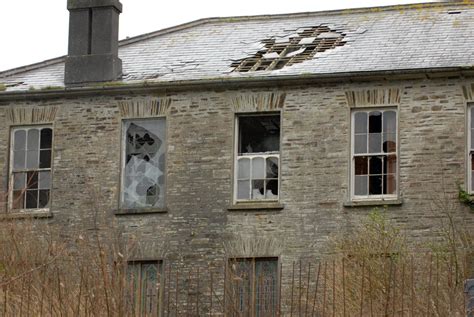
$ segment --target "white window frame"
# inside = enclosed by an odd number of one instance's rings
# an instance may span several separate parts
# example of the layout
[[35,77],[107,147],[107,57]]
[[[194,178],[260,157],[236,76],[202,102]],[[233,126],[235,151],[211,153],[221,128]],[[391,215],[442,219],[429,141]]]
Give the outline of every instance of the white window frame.
[[467,152],[466,150],[467,158],[466,156],[467,162],[467,178],[468,182],[467,187],[466,185],[469,194],[474,194],[474,189],[472,185],[473,180],[472,157],[474,154],[474,146],[471,146],[472,142],[472,134],[474,131],[473,119],[471,115],[471,111],[474,110],[474,103],[467,103],[467,132],[468,130],[467,137]]
[[[234,180],[233,185],[234,189],[233,192],[234,204],[239,203],[254,203],[277,202],[280,200],[281,184],[281,167],[280,160],[282,132],[281,129],[281,120],[282,120],[280,112],[271,112],[267,113],[244,113],[235,115],[234,148]],[[278,162],[278,188],[277,197],[274,199],[238,199],[238,163],[239,159],[246,158],[252,160],[256,158],[263,158],[265,163],[267,158],[273,158],[277,158]],[[252,153],[241,155],[239,155],[239,119],[243,117],[257,117],[259,116],[278,116],[280,121],[279,151],[266,152],[260,153]],[[252,172],[252,166],[250,163],[250,169],[249,173],[251,178]],[[250,186],[250,190],[252,190],[252,186]],[[250,183],[252,180],[250,177]]]
[[[24,125],[12,126],[10,130],[10,142],[9,159],[8,202],[8,212],[15,213],[19,212],[23,213],[40,212],[47,212],[50,210],[53,179],[53,172],[52,174],[53,167],[53,163],[54,133],[54,129],[52,124],[48,124],[44,125]],[[26,131],[34,129],[44,129],[48,128],[52,130],[51,141],[51,155],[50,160],[51,160],[49,168],[44,168],[30,169],[26,168],[20,171],[14,169],[14,160],[15,142],[14,137],[15,131],[22,130]],[[50,171],[49,203],[49,207],[39,208],[31,208],[13,209],[14,183],[14,173],[19,172],[30,172],[32,171],[37,171],[38,173],[42,171]],[[39,143],[38,154],[39,155],[41,151]],[[38,185],[39,187],[39,179],[38,181]],[[38,192],[40,190],[38,187]],[[39,156],[38,160],[39,163]]]
[[[395,200],[399,198],[399,145],[399,114],[398,107],[394,106],[382,106],[384,107],[356,108],[351,109],[350,120],[351,124],[350,153],[351,151],[350,162],[350,196],[352,201],[372,201]],[[396,124],[395,134],[396,142],[396,150],[394,153],[396,156],[396,167],[395,180],[396,184],[395,193],[393,194],[370,195],[369,193],[366,195],[354,195],[355,185],[355,156],[387,156],[391,153],[384,153],[383,150],[379,153],[354,154],[355,140],[355,114],[359,112],[365,112],[368,114],[373,111],[377,111],[382,113],[386,111],[394,111],[396,114],[395,124]],[[383,133],[383,119],[382,121],[382,135]],[[369,186],[370,177],[367,181]],[[369,140],[367,143],[367,147],[369,147]]]
[[[168,150],[168,121],[166,116],[156,116],[158,117],[134,118],[125,118],[121,120],[120,138],[121,142],[120,165],[120,181],[119,204],[119,208],[124,210],[131,209],[141,209],[139,210],[154,209],[165,210],[167,201],[167,172]],[[128,207],[124,205],[124,186],[126,151],[126,139],[125,134],[126,132],[124,127],[126,122],[141,121],[152,121],[154,120],[163,120],[164,122],[165,135],[164,146],[165,155],[164,180],[164,187],[163,202],[162,207],[150,207],[146,206],[144,207]]]

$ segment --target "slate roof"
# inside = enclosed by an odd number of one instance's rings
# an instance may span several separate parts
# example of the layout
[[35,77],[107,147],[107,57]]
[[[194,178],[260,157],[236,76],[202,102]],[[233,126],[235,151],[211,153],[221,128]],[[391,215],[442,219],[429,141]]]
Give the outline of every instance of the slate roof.
[[[121,41],[118,55],[123,60],[123,77],[121,81],[125,83],[194,81],[210,79],[249,78],[255,77],[259,78],[306,75],[343,74],[365,72],[389,72],[399,70],[420,70],[444,68],[457,68],[474,69],[474,4],[470,3],[409,5],[295,14],[226,18],[213,18],[200,20]],[[279,69],[238,73],[231,64],[255,54],[262,45],[261,40],[283,38],[314,26],[324,26],[344,35],[345,44],[316,54],[309,60]],[[51,87],[64,87],[64,56],[55,59],[7,71],[0,73],[0,82],[7,87],[6,92]]]

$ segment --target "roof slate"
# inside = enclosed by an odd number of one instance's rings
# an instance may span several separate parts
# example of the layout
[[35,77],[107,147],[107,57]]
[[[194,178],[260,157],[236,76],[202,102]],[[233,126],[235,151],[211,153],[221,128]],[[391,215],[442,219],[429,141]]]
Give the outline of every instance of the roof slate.
[[[192,80],[287,76],[330,74],[373,71],[409,70],[474,66],[474,4],[454,4],[418,5],[281,15],[248,17],[204,19],[173,28],[122,41],[119,50],[119,56],[123,62],[123,83],[150,82],[168,82]],[[264,39],[287,37],[305,28],[324,25],[331,29],[345,34],[345,45],[316,54],[312,59],[276,70],[239,73],[233,71],[232,63],[255,54]],[[8,91],[14,91],[52,87],[64,87],[64,57],[0,73],[0,82],[6,86]]]

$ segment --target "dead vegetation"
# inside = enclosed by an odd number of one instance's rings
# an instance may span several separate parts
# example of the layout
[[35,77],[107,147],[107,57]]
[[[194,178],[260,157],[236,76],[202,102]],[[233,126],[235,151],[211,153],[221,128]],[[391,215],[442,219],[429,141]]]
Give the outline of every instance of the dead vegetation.
[[246,260],[235,267],[232,261],[222,267],[183,267],[169,261],[162,265],[158,280],[159,300],[151,315],[136,309],[130,296],[130,285],[127,270],[127,246],[122,245],[118,234],[113,230],[75,230],[65,232],[41,219],[1,222],[0,239],[0,316],[152,316],[161,312],[161,316],[249,316],[258,311],[261,316],[464,316],[463,284],[467,273],[467,257],[472,249],[472,234],[462,228],[450,212],[444,214],[441,239],[424,246],[423,252],[417,252],[407,242],[402,231],[384,216],[384,212],[375,211],[349,236],[336,236],[333,241],[333,255],[319,262],[278,263],[277,258]]

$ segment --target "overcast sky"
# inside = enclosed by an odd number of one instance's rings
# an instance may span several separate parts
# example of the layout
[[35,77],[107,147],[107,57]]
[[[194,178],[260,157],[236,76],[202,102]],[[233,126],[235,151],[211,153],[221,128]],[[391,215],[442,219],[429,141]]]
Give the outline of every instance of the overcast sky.
[[[202,18],[210,17],[285,13],[328,10],[361,7],[365,7],[425,2],[430,0],[332,0],[328,1],[318,0],[292,0],[288,1],[262,0],[217,1],[205,0],[195,1],[173,0],[169,1],[157,0],[121,0],[123,7],[123,12],[120,17],[120,39],[134,36]],[[9,1],[3,0],[0,12],[1,45],[0,50],[0,71],[30,64],[67,54],[68,18],[68,12],[66,8],[66,0],[15,0]]]

